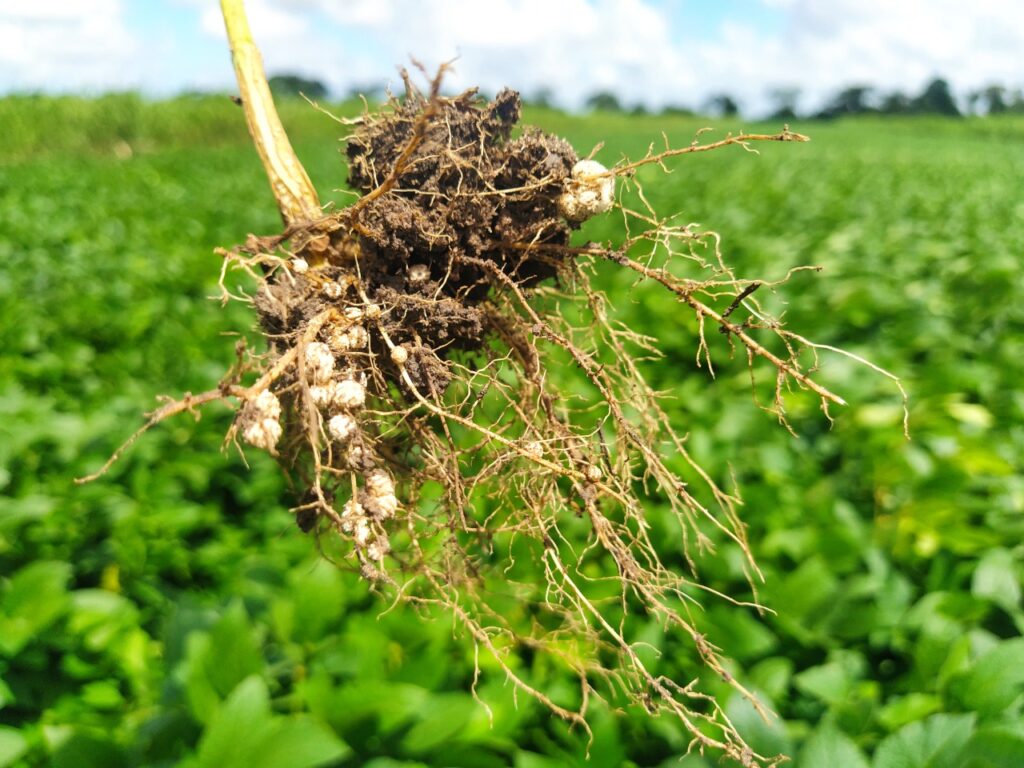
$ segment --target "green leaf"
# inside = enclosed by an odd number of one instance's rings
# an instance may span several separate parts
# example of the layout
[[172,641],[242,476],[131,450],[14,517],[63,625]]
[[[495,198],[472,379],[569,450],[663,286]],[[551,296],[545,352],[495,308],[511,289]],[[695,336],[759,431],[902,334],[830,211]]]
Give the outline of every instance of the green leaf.
[[241,601],[235,600],[208,632],[193,632],[186,640],[186,654],[183,674],[190,710],[201,721],[206,723],[215,712],[220,701],[235,689],[240,682],[250,676],[263,672],[265,664],[260,647]]
[[198,750],[199,765],[211,768],[224,768],[246,765],[256,753],[254,748],[256,742],[266,731],[271,719],[269,695],[265,682],[261,678],[253,676],[240,683],[224,702],[204,732]]
[[[790,754],[793,749],[783,721],[776,715],[770,714],[767,722],[747,699],[735,693],[726,705],[726,713],[732,723],[756,752],[766,756],[773,756],[779,754]],[[772,704],[757,691],[753,691],[763,705],[771,712]]]
[[1007,549],[994,549],[985,553],[979,562],[973,574],[971,589],[972,594],[981,599],[987,599],[1009,611],[1019,609],[1021,598],[1021,586],[1016,573],[1013,554]]
[[427,699],[423,718],[412,727],[402,740],[403,746],[412,753],[421,753],[432,749],[456,736],[470,721],[479,705],[470,696],[463,694],[437,694]]
[[799,765],[811,768],[817,766],[843,768],[868,768],[868,761],[857,745],[831,722],[823,722],[807,741],[802,749]]
[[70,564],[52,561],[39,561],[26,566],[14,574],[7,585],[0,603],[0,653],[14,655],[21,651],[36,635],[46,628],[64,612],[68,603],[66,584],[70,578],[72,570]]
[[345,609],[345,588],[340,570],[328,561],[321,559],[311,565],[305,562],[291,574],[291,587],[284,597],[293,612],[293,626],[287,636],[299,642],[313,642],[329,634],[329,628],[337,625]]
[[252,768],[309,768],[346,757],[352,750],[324,725],[308,716],[299,715],[293,717],[276,719],[262,739],[259,753],[251,764]]
[[544,756],[531,752],[520,751],[516,753],[514,760],[514,768],[560,768],[564,765],[564,761]]
[[263,670],[265,664],[260,645],[257,640],[247,614],[240,600],[235,600],[229,606],[222,617],[212,628],[210,632],[211,641],[204,664],[207,673],[214,686],[220,693],[225,694],[232,690],[244,679]]
[[833,596],[836,588],[837,580],[833,572],[821,557],[813,557],[802,564],[775,587],[772,603],[779,612],[780,618],[797,623],[810,616],[827,603]]
[[970,740],[963,754],[963,768],[1020,768],[1024,763],[1024,723],[990,726],[979,729]]
[[181,671],[188,708],[192,716],[202,723],[208,723],[219,709],[221,697],[206,673],[204,661],[210,654],[210,636],[205,633],[193,633],[188,636],[185,642],[185,661]]
[[115,710],[124,704],[124,698],[119,689],[117,682],[112,680],[98,680],[85,684],[82,688],[79,697],[82,703],[92,709],[101,710]]
[[128,764],[128,757],[121,745],[108,735],[102,735],[75,727],[69,727],[50,743],[52,754],[49,764],[51,768],[126,768]]
[[942,699],[935,694],[911,693],[904,696],[890,698],[878,714],[878,720],[888,731],[894,731],[908,723],[922,719],[942,709]]
[[769,699],[780,701],[785,697],[792,677],[794,664],[791,659],[780,656],[775,656],[764,660],[753,667],[748,674],[748,679],[753,686],[764,692]]
[[98,651],[108,648],[117,634],[130,629],[138,623],[137,609],[125,597],[105,590],[94,589],[76,590],[71,595],[71,602],[68,621],[68,630],[71,634],[81,636],[86,646],[93,651]]
[[[58,506],[58,500],[49,496],[37,495],[32,495],[19,498],[5,500],[2,514],[0,514],[0,531],[7,535],[20,525],[26,523],[40,520],[53,511]],[[3,485],[5,471],[0,465],[0,489]]]
[[872,768],[961,768],[960,756],[974,729],[974,715],[935,714],[927,720],[911,723],[881,742],[875,754]]
[[378,735],[386,736],[415,718],[418,713],[429,710],[427,703],[431,698],[431,692],[419,686],[373,680],[353,680],[339,686],[327,675],[313,673],[308,680],[298,686],[298,690],[310,711],[344,734],[350,729],[362,727],[364,719],[376,717],[375,731]]
[[27,740],[22,733],[15,729],[4,726],[0,726],[0,768],[5,768],[19,759],[28,750],[28,744]]
[[349,748],[328,729],[308,716],[282,717],[271,714],[269,693],[263,680],[255,676],[245,680],[231,693],[204,733],[200,743],[196,765],[200,768],[310,768],[341,758],[350,752]]
[[858,654],[850,652],[836,653],[828,663],[807,669],[794,677],[794,684],[798,689],[831,705],[837,705],[849,696],[855,684],[864,673],[864,661]]
[[775,649],[778,644],[778,638],[763,623],[746,612],[733,610],[734,607],[715,606],[709,613],[709,639],[721,647],[728,647],[730,656],[741,662],[757,658],[762,658]]
[[1017,638],[1002,642],[979,658],[960,678],[951,683],[951,691],[966,709],[974,710],[983,716],[997,715],[1013,703],[1024,690],[1024,638]]
[[957,402],[948,402],[946,408],[951,416],[962,423],[981,429],[987,429],[991,427],[993,423],[993,417],[991,412],[982,405],[973,403]]
[[121,768],[128,766],[128,760],[122,747],[109,739],[101,738],[85,732],[77,731],[71,734],[54,752],[51,764],[52,768]]

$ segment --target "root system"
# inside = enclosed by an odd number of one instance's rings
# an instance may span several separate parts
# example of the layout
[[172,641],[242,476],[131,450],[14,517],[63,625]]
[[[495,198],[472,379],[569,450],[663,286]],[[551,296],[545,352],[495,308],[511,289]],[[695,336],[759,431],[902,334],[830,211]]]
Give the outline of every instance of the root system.
[[[811,391],[824,408],[843,401],[811,378],[818,347],[763,314],[752,291],[764,281],[738,279],[719,257],[717,237],[647,207],[635,171],[682,155],[761,140],[804,141],[799,134],[743,135],[654,152],[608,170],[579,155],[565,140],[529,128],[517,133],[520,98],[507,89],[485,103],[474,92],[442,97],[440,74],[422,93],[407,80],[406,93],[377,113],[364,115],[347,141],[350,185],[361,197],[343,209],[223,252],[224,270],[243,269],[259,284],[254,296],[228,294],[254,306],[268,348],[260,356],[241,351],[238,363],[215,390],[163,406],[145,426],[216,399],[240,404],[229,439],[272,452],[292,477],[300,499],[292,511],[301,530],[347,541],[345,559],[383,592],[408,603],[444,607],[520,692],[536,698],[557,715],[585,730],[591,699],[628,697],[653,712],[669,712],[689,731],[693,749],[719,751],[746,766],[774,765],[780,758],[753,752],[697,680],[710,670],[759,707],[700,631],[693,616],[709,593],[696,576],[695,558],[716,541],[729,541],[743,552],[752,585],[760,579],[732,491],[719,487],[692,458],[642,373],[640,358],[657,356],[657,343],[620,324],[590,277],[603,262],[665,287],[696,320],[697,362],[712,368],[705,329],[718,327],[755,370],[769,369],[776,383],[774,402],[764,406],[784,421],[784,394],[791,388]],[[688,639],[695,661],[690,680],[672,681],[649,670],[637,648],[632,616],[655,621]],[[547,691],[514,661],[522,650],[545,653],[580,681],[576,695],[564,700]],[[671,510],[689,573],[666,569],[644,508],[651,498]],[[628,234],[618,243],[572,243],[580,221],[613,205]],[[689,486],[669,468],[681,463],[700,481]]]

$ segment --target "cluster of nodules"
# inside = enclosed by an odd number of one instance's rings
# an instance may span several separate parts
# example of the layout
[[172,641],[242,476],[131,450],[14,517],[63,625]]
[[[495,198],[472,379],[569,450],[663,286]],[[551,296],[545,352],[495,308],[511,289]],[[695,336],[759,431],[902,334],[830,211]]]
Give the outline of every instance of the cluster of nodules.
[[384,468],[375,468],[365,472],[363,487],[354,498],[349,499],[344,505],[341,515],[341,530],[351,537],[356,547],[368,561],[380,563],[390,550],[384,523],[394,517],[400,505],[395,494],[394,480]]
[[[367,398],[365,374],[360,373],[355,362],[356,356],[365,353],[369,344],[369,333],[360,321],[365,318],[379,317],[380,309],[375,304],[362,308],[348,308],[345,320],[322,332],[323,341],[311,341],[298,350],[296,370],[303,373],[294,379],[303,385],[306,394],[297,395],[300,404],[295,409],[300,413],[306,412],[301,399],[307,396],[320,417],[316,426],[325,432],[331,443],[335,466],[347,470],[362,481],[336,519],[342,532],[351,538],[364,561],[380,562],[390,551],[384,524],[394,517],[400,506],[392,476],[384,467],[360,427],[360,415]],[[282,406],[278,397],[269,387],[245,401],[238,414],[237,429],[244,443],[274,453],[283,433],[281,422]],[[397,366],[405,361],[405,348],[396,345],[390,354]]]
[[[304,345],[298,354],[303,363],[304,375],[300,378],[308,387],[309,398],[324,417],[327,433],[339,447],[357,448],[359,428],[357,415],[367,401],[364,375],[356,373],[355,367],[338,367],[338,360],[345,360],[345,353],[366,349],[370,336],[363,325],[356,323],[333,328],[326,342],[314,341]],[[238,428],[244,442],[270,452],[274,452],[283,432],[280,420],[282,409],[277,396],[268,387],[245,402],[238,416]],[[348,450],[346,463],[357,469],[366,463],[366,458],[358,451]]]

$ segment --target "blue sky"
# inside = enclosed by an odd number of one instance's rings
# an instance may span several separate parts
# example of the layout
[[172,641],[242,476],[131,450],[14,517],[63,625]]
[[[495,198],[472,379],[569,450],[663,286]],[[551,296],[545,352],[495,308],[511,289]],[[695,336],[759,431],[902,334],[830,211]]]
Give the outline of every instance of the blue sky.
[[[396,68],[415,56],[429,66],[458,56],[453,87],[479,85],[490,92],[506,84],[528,93],[547,87],[566,106],[577,107],[595,90],[614,90],[625,103],[700,105],[712,92],[732,92],[751,112],[768,107],[767,93],[774,88],[799,88],[805,106],[815,106],[839,86],[860,83],[914,91],[935,74],[945,75],[961,93],[994,81],[1019,87],[1024,81],[1024,12],[1014,0],[787,0],[247,0],[253,28],[270,72],[292,71],[324,80],[336,93],[396,81]],[[216,0],[0,0],[0,91],[92,92],[128,88],[161,96],[187,89],[230,89],[233,79]]]

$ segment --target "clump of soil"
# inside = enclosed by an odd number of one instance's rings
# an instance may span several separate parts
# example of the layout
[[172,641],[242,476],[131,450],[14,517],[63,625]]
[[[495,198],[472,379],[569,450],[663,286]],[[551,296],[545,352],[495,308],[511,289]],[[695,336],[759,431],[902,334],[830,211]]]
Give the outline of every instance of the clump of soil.
[[[571,230],[559,213],[558,200],[578,158],[572,147],[563,139],[530,129],[514,140],[510,136],[520,117],[520,98],[513,90],[502,90],[492,103],[478,104],[472,91],[454,99],[439,100],[432,105],[417,94],[407,100],[393,113],[369,123],[348,140],[349,184],[367,196],[397,169],[393,194],[372,199],[364,208],[361,246],[368,268],[381,276],[381,283],[400,291],[409,289],[407,275],[425,266],[430,276],[430,283],[414,286],[417,293],[432,295],[438,288],[444,296],[473,301],[485,297],[488,279],[466,261],[467,257],[488,260],[525,285],[555,275],[554,266],[527,253],[503,251],[501,243],[534,242],[568,245]],[[413,155],[402,157],[409,145],[418,136]]]
[[[528,251],[506,245],[526,243],[567,248],[573,227],[559,213],[559,200],[579,158],[567,141],[531,128],[512,139],[522,107],[517,92],[503,89],[492,102],[482,102],[472,90],[454,98],[426,97],[413,89],[384,115],[370,116],[348,141],[349,184],[365,196],[355,205],[289,236],[320,247],[310,260],[322,264],[316,271],[289,275],[287,279],[269,279],[255,302],[267,337],[286,339],[331,305],[340,309],[339,317],[325,324],[320,336],[325,339],[349,321],[360,320],[357,309],[369,302],[383,311],[369,327],[370,341],[342,363],[353,372],[368,368],[367,353],[375,355],[373,367],[404,388],[390,355],[391,346],[401,345],[409,352],[406,368],[413,385],[425,394],[443,394],[451,377],[443,361],[451,351],[477,349],[496,333],[482,304],[494,286],[496,272],[523,288],[555,276],[564,258],[542,248]],[[249,251],[256,255],[277,242],[251,241]]]

